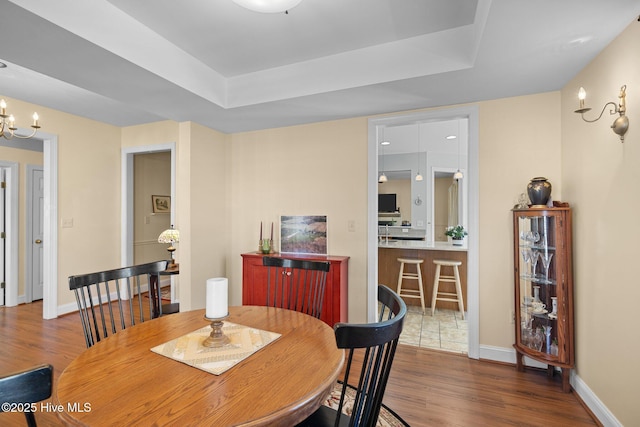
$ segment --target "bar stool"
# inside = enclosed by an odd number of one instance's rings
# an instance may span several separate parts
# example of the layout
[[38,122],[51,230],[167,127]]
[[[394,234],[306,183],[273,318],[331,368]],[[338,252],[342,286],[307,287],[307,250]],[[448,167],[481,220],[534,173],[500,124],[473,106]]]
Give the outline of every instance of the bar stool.
[[[434,314],[436,306],[436,301],[444,301],[457,302],[463,320],[465,319],[464,310],[464,305],[458,266],[462,265],[462,261],[440,260],[432,260],[436,267],[431,305],[432,317]],[[455,283],[455,292],[445,292],[439,291],[439,282],[448,282]],[[453,271],[453,275],[447,275],[441,274],[441,267],[452,267]]]
[[[397,293],[400,297],[409,298],[419,298],[421,303],[423,315],[425,312],[425,306],[423,290],[423,284],[420,266],[423,263],[424,259],[402,258],[398,258],[397,261],[400,262],[400,269],[397,288]],[[410,289],[402,290],[402,285],[403,279],[418,280],[418,290]],[[406,264],[416,265],[416,273],[404,272],[405,263]]]

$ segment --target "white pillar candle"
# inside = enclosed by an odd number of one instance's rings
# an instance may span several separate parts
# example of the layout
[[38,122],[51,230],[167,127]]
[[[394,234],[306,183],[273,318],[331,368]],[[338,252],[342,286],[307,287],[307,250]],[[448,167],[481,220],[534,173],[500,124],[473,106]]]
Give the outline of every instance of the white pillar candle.
[[211,278],[206,281],[206,317],[215,319],[226,317],[228,314],[228,279],[220,277],[221,278]]

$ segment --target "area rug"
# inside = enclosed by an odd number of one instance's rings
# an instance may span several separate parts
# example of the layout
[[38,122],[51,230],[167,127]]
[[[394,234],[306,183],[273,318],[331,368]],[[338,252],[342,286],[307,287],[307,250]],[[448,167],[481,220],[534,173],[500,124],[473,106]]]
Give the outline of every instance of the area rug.
[[171,301],[171,287],[169,286],[165,286],[167,287],[161,288],[161,300],[166,301]]
[[[376,427],[410,427],[400,416],[383,404],[381,408]],[[340,396],[342,389],[342,384],[338,382],[324,404],[327,407],[337,410],[340,400]],[[348,385],[345,395],[345,400],[342,412],[347,415],[351,414],[356,391],[353,387]]]
[[[166,286],[166,287],[161,288],[161,300],[164,301],[171,301],[171,290],[170,286]],[[145,298],[149,298],[149,297],[148,293],[145,293],[144,296]]]

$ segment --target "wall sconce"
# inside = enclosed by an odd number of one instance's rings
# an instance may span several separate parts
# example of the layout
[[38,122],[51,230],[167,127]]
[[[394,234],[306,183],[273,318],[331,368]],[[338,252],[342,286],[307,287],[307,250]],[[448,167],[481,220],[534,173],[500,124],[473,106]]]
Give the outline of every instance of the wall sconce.
[[599,116],[592,120],[585,119],[584,114],[592,109],[583,105],[586,97],[586,90],[581,86],[578,93],[579,105],[579,109],[575,110],[575,113],[579,113],[585,122],[592,123],[600,119],[608,105],[612,105],[614,107],[610,111],[611,115],[618,113],[621,117],[616,118],[611,127],[616,134],[620,136],[621,142],[624,142],[624,136],[628,129],[629,125],[628,117],[625,115],[626,111],[626,85],[623,85],[620,90],[619,97],[620,101],[619,105],[614,102],[609,102],[605,104]]

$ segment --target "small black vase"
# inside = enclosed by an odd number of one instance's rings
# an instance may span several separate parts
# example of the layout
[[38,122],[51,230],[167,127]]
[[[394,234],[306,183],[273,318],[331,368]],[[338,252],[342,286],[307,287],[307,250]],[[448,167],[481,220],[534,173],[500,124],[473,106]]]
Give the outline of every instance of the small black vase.
[[528,195],[532,205],[538,207],[545,206],[549,200],[551,193],[552,187],[545,177],[534,177],[527,186]]

